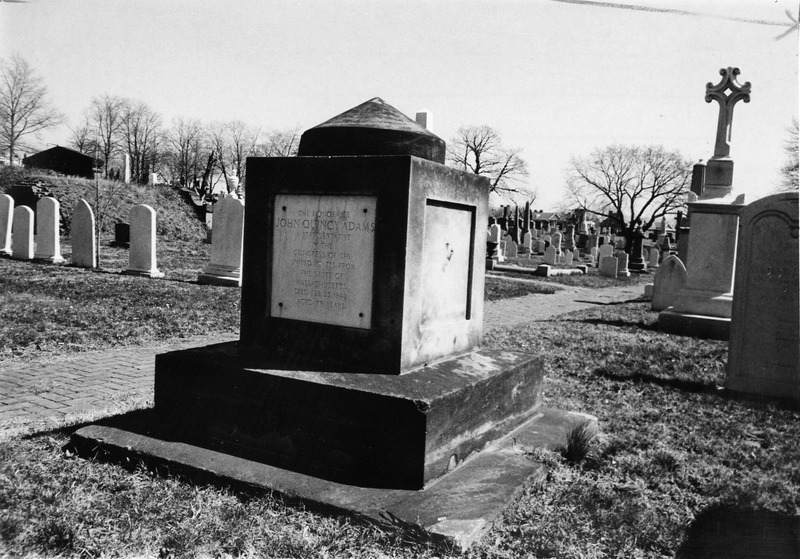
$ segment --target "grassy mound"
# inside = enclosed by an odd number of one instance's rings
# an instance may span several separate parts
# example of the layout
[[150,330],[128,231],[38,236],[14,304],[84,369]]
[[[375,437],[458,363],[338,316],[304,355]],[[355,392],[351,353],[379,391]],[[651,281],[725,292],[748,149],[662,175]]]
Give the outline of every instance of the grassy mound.
[[71,228],[71,218],[74,207],[80,199],[85,199],[94,210],[96,219],[101,219],[102,233],[113,233],[114,223],[126,222],[131,207],[138,204],[147,204],[157,212],[156,226],[158,235],[173,240],[189,240],[203,238],[204,228],[193,207],[177,189],[164,185],[154,186],[130,184],[102,179],[96,181],[75,177],[68,177],[42,171],[28,170],[16,167],[2,167],[0,171],[0,191],[14,196],[13,192],[19,192],[21,185],[38,184],[40,188],[59,201],[61,214],[61,235],[69,235]]

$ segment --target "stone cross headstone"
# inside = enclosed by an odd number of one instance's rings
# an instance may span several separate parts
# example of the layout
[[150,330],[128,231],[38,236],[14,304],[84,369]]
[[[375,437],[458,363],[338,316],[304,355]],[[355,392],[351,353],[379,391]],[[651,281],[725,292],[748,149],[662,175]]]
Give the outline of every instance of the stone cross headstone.
[[198,278],[198,283],[205,284],[236,286],[241,286],[241,270],[243,243],[244,207],[242,200],[232,196],[227,196],[216,203],[215,214],[215,226],[212,241],[210,263]]
[[671,255],[666,258],[660,265],[654,277],[651,309],[655,311],[661,311],[671,306],[680,290],[682,289],[686,282],[687,276],[686,268],[677,256]]
[[739,100],[750,103],[751,83],[746,81],[744,85],[739,84],[736,79],[740,72],[739,68],[729,67],[720,69],[721,81],[715,85],[710,82],[706,85],[705,102],[717,101],[719,105],[719,111],[716,135],[714,154],[706,165],[705,185],[700,200],[724,197],[732,191],[733,171],[733,162],[730,157],[730,146],[734,106]]
[[34,256],[34,212],[29,206],[19,206],[14,209],[13,216],[12,245],[12,257],[17,259],[26,260],[31,260]]
[[6,194],[0,194],[0,255],[10,256],[12,252],[11,248],[14,201],[12,197]]
[[55,198],[49,197],[44,197],[37,202],[36,209],[36,223],[35,248],[34,259],[54,263],[62,263],[64,260],[60,252],[60,204]]
[[725,386],[731,390],[787,399],[791,400],[795,405],[800,404],[800,302],[799,245],[798,192],[791,192],[765,197],[745,207],[741,213],[734,283],[737,289],[734,293]]
[[76,204],[73,212],[71,226],[72,262],[75,266],[93,268],[97,268],[96,259],[96,253],[95,220],[93,212],[90,206],[85,200],[81,199]]
[[160,278],[165,275],[157,269],[156,254],[156,212],[151,206],[141,204],[132,207],[129,212],[130,236],[129,266],[123,273],[133,275],[138,275],[153,278]]
[[600,260],[599,272],[601,276],[616,278],[618,269],[618,259],[613,256],[603,256]]

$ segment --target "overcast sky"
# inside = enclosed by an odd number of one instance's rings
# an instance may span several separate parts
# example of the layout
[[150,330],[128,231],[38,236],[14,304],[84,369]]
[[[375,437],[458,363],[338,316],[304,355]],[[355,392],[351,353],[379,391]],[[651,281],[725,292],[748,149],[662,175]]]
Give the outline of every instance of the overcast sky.
[[[779,184],[788,127],[798,114],[798,32],[775,41],[791,24],[786,8],[797,18],[798,1],[770,0],[683,1],[673,0],[590,2],[581,0],[459,1],[308,1],[32,0],[26,3],[0,3],[0,58],[20,53],[46,82],[52,103],[75,125],[92,97],[107,93],[143,100],[163,115],[166,124],[179,115],[209,121],[240,119],[252,125],[275,130],[299,125],[303,131],[377,95],[411,117],[420,109],[433,113],[435,133],[449,142],[462,125],[487,124],[499,130],[507,147],[520,147],[531,169],[529,183],[539,188],[538,206],[551,210],[564,195],[565,172],[571,156],[587,155],[595,148],[614,144],[660,144],[691,159],[707,159],[712,155],[719,105],[704,102],[706,82],[719,82],[719,69],[731,65],[741,68],[740,82],[752,82],[752,101],[735,106],[731,154],[735,162],[735,189],[748,194],[748,202],[767,194]],[[42,136],[37,145],[68,144],[67,126]],[[653,8],[631,10],[623,5]]]

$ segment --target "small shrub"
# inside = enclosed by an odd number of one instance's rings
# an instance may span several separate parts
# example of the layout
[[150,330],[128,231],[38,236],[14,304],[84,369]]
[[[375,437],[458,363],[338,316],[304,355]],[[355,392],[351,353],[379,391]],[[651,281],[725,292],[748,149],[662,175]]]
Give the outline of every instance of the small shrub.
[[595,435],[595,431],[592,425],[592,421],[585,420],[574,426],[567,432],[566,444],[561,450],[562,455],[568,463],[577,464],[586,459],[591,448],[591,444]]

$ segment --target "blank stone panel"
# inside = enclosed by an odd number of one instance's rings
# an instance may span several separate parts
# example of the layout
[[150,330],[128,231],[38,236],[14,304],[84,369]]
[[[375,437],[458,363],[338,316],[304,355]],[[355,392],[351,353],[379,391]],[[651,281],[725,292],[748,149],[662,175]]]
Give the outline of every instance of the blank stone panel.
[[422,257],[422,317],[421,324],[423,328],[435,323],[444,323],[470,319],[471,281],[471,247],[474,242],[474,209],[467,206],[441,203],[429,200],[425,209],[424,235]]

